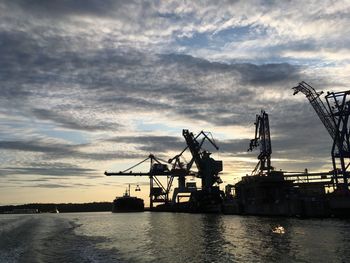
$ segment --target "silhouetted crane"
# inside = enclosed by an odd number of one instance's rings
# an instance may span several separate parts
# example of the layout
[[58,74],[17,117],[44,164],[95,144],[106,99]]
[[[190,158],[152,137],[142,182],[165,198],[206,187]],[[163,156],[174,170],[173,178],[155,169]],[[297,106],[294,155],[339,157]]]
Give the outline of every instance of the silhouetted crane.
[[[179,176],[184,177],[187,171],[184,169],[175,168],[173,167],[170,171],[165,161],[161,159],[156,157],[151,153],[147,158],[143,160],[129,168],[123,171],[117,172],[105,172],[105,175],[110,176],[148,176],[150,180],[150,207],[153,208],[153,203],[163,203],[165,204],[169,202],[169,195],[174,177]],[[147,172],[134,172],[131,170],[147,161],[151,162],[150,163],[150,170]],[[166,186],[159,180],[158,176],[167,176],[168,180]]]
[[350,101],[349,97],[350,91],[338,92],[328,92],[325,97],[328,109],[321,100],[320,96],[324,92],[318,92],[304,81],[297,86],[293,88],[294,92],[294,95],[301,91],[306,96],[318,115],[333,140],[332,151],[331,151],[333,167],[333,174],[334,182],[338,190],[349,190],[349,185],[348,180],[349,176],[350,156],[350,132],[349,127],[350,105]]
[[[202,179],[202,189],[208,190],[216,183],[222,183],[218,173],[222,171],[222,161],[217,161],[210,157],[211,153],[206,150],[202,150],[202,146],[205,140],[209,141],[214,148],[218,150],[219,149],[213,140],[208,137],[206,133],[202,131],[196,136],[192,135],[194,134],[185,129],[183,131],[183,135],[187,143],[187,147],[190,151],[192,155],[192,159],[187,165],[187,170],[190,170],[194,162],[198,170],[198,174],[197,177]],[[199,142],[198,139],[202,135],[203,137]]]
[[[181,153],[170,159],[167,163],[151,154],[147,158],[127,169],[117,173],[104,172],[108,176],[148,176],[150,179],[150,207],[153,208],[153,203],[161,203],[166,204],[170,202],[169,195],[174,178],[178,176],[179,186],[174,190],[173,199],[173,205],[176,200],[177,195],[186,193],[190,195],[190,205],[189,210],[195,212],[199,211],[210,212],[218,212],[221,208],[222,196],[223,194],[215,184],[222,184],[219,174],[222,170],[222,161],[217,161],[210,157],[211,153],[203,148],[204,141],[208,141],[216,150],[218,148],[213,139],[209,138],[207,133],[201,131],[198,135],[194,136],[195,135],[184,128],[183,133],[187,145]],[[200,191],[192,184],[186,185],[186,176],[189,175],[201,178],[202,185]],[[135,173],[130,170],[149,160],[150,162],[150,168],[149,172],[141,172]],[[191,152],[192,158],[187,164],[180,161],[180,158],[187,149]],[[165,187],[158,178],[158,176],[167,176],[167,184]],[[194,163],[197,168],[197,172],[190,171]],[[172,164],[172,167],[169,171],[168,164]]]
[[271,165],[271,160],[272,148],[271,144],[270,131],[268,114],[262,110],[260,115],[256,115],[255,130],[255,138],[251,140],[248,151],[252,151],[260,145],[260,152],[258,156],[259,161],[255,168],[252,172],[252,174],[258,174],[260,175],[269,174],[273,168]]

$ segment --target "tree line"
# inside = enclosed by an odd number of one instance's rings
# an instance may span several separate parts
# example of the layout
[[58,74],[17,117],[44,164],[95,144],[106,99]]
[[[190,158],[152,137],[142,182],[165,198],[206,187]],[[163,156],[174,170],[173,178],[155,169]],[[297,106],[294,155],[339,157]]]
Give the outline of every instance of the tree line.
[[39,213],[43,213],[56,212],[56,208],[60,213],[75,212],[92,212],[107,211],[111,211],[112,207],[112,202],[93,202],[91,203],[61,203],[57,204],[53,203],[37,203],[18,205],[14,205],[0,206],[0,213],[12,212],[16,209],[38,209]]

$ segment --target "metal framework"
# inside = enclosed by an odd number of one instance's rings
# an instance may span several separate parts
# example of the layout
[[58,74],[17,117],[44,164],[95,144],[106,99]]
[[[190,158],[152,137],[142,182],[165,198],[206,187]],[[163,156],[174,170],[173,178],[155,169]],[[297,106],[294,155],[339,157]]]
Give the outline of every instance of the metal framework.
[[[105,172],[105,176],[148,176],[150,180],[150,208],[153,208],[154,203],[169,203],[169,195],[172,185],[174,177],[179,176],[184,177],[186,172],[185,170],[174,166],[170,171],[165,161],[155,157],[152,153],[147,158],[134,165],[126,170],[114,173]],[[147,161],[151,162],[150,163],[150,168],[149,172],[132,172],[132,169]],[[167,176],[167,184],[163,185],[161,181],[159,180],[158,176]]]
[[333,185],[332,181],[333,177],[333,175],[332,171],[328,172],[313,173],[309,173],[306,168],[305,173],[295,172],[284,172],[284,179],[292,181],[294,185],[299,185],[299,186],[304,184],[315,183],[321,184],[327,187],[332,187]]
[[[189,149],[192,155],[192,159],[187,165],[187,169],[189,172],[194,162],[198,170],[197,178],[201,178],[202,190],[210,191],[211,187],[216,183],[220,184],[222,181],[218,173],[222,171],[222,161],[217,161],[210,157],[211,153],[208,151],[201,148],[206,139],[217,151],[219,148],[212,139],[208,137],[207,133],[202,131],[196,136],[192,135],[194,134],[185,129],[183,131],[183,135],[186,141],[187,145],[185,149]],[[200,135],[202,137],[200,140]]]
[[334,177],[337,188],[349,190],[349,185],[348,181],[349,175],[350,155],[349,151],[350,147],[349,126],[350,105],[350,101],[349,97],[350,91],[343,92],[334,92],[328,93],[325,97],[329,108],[335,125],[336,132],[332,147],[332,159],[334,170]]
[[333,140],[332,150],[331,152],[333,167],[333,186],[336,186],[337,190],[349,190],[349,185],[348,180],[349,176],[350,156],[349,150],[350,148],[349,124],[350,106],[350,101],[349,97],[350,91],[340,92],[328,92],[325,97],[328,109],[321,100],[320,96],[324,92],[318,92],[305,82],[301,82],[298,86],[294,87],[294,95],[301,91],[306,96],[318,115]]
[[[183,133],[187,146],[178,154],[167,162],[150,154],[147,158],[127,169],[116,173],[105,172],[105,175],[110,176],[148,176],[150,179],[150,208],[153,208],[153,203],[161,203],[166,204],[170,201],[169,196],[172,186],[174,178],[178,177],[178,187],[174,189],[172,200],[174,204],[179,197],[178,194],[191,194],[199,189],[192,183],[186,184],[186,176],[195,176],[202,179],[201,189],[207,192],[215,191],[214,186],[215,183],[222,183],[218,173],[222,171],[222,161],[217,161],[210,157],[211,153],[209,151],[202,149],[204,142],[208,141],[214,148],[218,150],[218,148],[213,139],[208,136],[210,133],[201,132],[196,136],[184,128]],[[147,161],[150,161],[150,168],[149,172],[132,172],[132,169]],[[191,152],[192,158],[188,163],[181,162],[180,159],[187,149]],[[163,185],[159,179],[158,176],[167,176],[167,184]],[[190,171],[194,163],[197,168],[198,172]],[[172,168],[169,171],[168,164],[172,164]]]
[[308,84],[306,82],[302,81],[298,86],[292,88],[294,91],[293,95],[295,95],[300,92],[304,94],[316,112],[322,123],[323,123],[331,137],[334,141],[336,134],[336,129],[334,121],[330,113],[320,98],[320,95],[324,94],[323,93],[323,91],[319,92],[318,92],[312,87]]
[[256,115],[255,130],[255,138],[251,140],[249,146],[248,151],[252,151],[260,145],[260,152],[258,156],[259,161],[258,163],[252,172],[252,175],[258,174],[259,175],[265,175],[265,174],[269,175],[273,168],[271,165],[271,160],[272,148],[271,144],[270,131],[268,114],[262,110],[260,115]]

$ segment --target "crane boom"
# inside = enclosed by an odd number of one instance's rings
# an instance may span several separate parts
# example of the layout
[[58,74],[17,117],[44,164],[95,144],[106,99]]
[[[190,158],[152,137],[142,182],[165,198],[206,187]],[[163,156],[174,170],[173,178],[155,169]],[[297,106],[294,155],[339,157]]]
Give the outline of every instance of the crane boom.
[[[117,172],[107,172],[103,173],[107,176],[145,176],[149,177],[150,181],[150,207],[152,208],[154,203],[158,202],[159,203],[165,203],[169,202],[169,193],[171,189],[172,183],[175,176],[184,176],[180,173],[184,171],[174,170],[169,170],[167,165],[160,162],[163,161],[159,158],[157,158],[151,153],[147,158],[139,162],[134,165],[123,171]],[[147,161],[150,161],[150,168],[149,172],[134,172],[130,170],[142,164]],[[166,176],[170,178],[170,179],[165,187],[157,176]]]
[[[218,174],[222,171],[222,161],[216,161],[210,157],[211,153],[205,150],[202,150],[202,146],[205,140],[207,140],[218,150],[218,146],[202,131],[196,136],[193,135],[193,133],[186,129],[183,130],[183,135],[187,143],[187,147],[190,151],[192,155],[192,159],[189,163],[187,169],[189,170],[193,163],[193,161],[196,165],[198,170],[198,177],[202,179],[202,189],[208,190],[212,187],[214,183],[220,183],[221,180]],[[201,134],[203,138],[199,143],[198,139]]]
[[325,97],[328,109],[326,107],[319,97],[323,92],[318,92],[304,81],[297,86],[293,88],[294,92],[294,95],[301,91],[306,96],[318,115],[333,140],[333,144],[331,153],[333,166],[333,184],[337,186],[337,190],[344,190],[349,191],[350,165],[350,130],[349,126],[350,108],[350,91],[338,92],[329,92]]
[[321,92],[316,92],[316,90],[308,84],[303,81],[298,84],[298,86],[292,88],[294,91],[293,95],[295,95],[299,92],[302,92],[306,97],[316,112],[321,121],[324,125],[333,140],[335,140],[336,134],[336,127],[332,117],[330,113],[327,109],[323,102],[321,100],[319,96],[323,94],[322,90]]

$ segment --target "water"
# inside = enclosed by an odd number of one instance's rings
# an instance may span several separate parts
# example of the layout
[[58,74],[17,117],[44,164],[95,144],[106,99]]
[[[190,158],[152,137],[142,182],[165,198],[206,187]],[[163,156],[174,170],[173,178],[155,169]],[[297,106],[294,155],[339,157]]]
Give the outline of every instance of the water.
[[[121,214],[103,213],[40,214],[30,215],[0,215],[0,262],[134,262],[287,262],[350,262],[350,221],[333,219],[321,220],[303,220],[288,218],[251,217],[227,215],[185,214],[169,213],[154,213],[146,212]],[[276,226],[282,226],[285,230],[284,234],[272,232]]]

